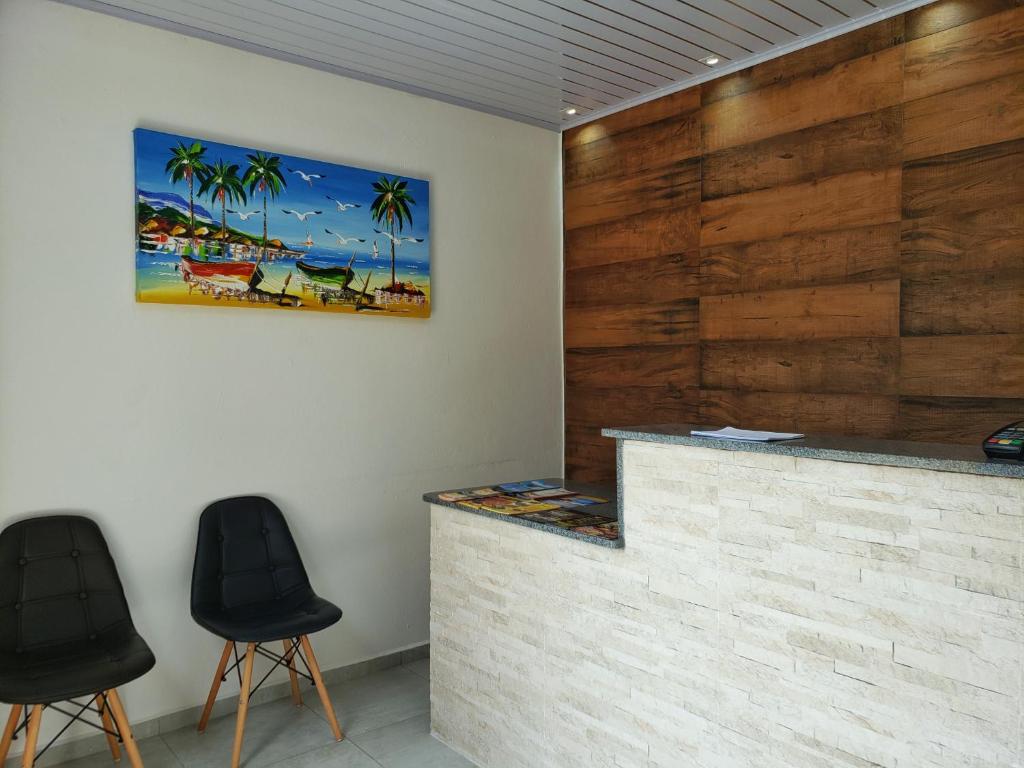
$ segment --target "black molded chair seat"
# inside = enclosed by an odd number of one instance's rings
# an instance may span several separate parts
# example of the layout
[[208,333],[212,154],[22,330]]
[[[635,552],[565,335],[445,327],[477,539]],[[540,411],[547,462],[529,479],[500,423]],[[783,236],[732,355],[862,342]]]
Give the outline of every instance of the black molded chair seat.
[[248,604],[231,609],[198,605],[193,610],[194,619],[201,626],[225,640],[259,643],[292,638],[317,632],[338,622],[342,616],[342,610],[328,601],[314,594],[301,596],[299,600],[283,599]]
[[0,654],[0,702],[21,704],[52,703],[84,696],[94,696],[97,692],[119,687],[142,676],[154,666],[155,658],[147,644],[135,631],[118,639],[107,639],[38,651]]
[[[114,761],[120,760],[123,745],[133,768],[144,768],[117,688],[147,673],[156,664],[151,650],[135,630],[119,576],[102,533],[96,523],[79,515],[55,515],[25,519],[12,524],[0,531],[0,700],[11,705],[6,726],[0,739],[0,767],[4,764],[13,738],[20,730],[26,732],[22,767],[29,768],[66,729],[67,725],[37,754],[37,745],[44,709],[49,707],[75,721],[88,722],[104,731]],[[57,703],[75,699],[76,711],[63,710]],[[83,717],[88,713],[98,718],[100,726]],[[23,713],[27,716],[20,726],[19,719]]]
[[[236,642],[246,642],[245,658],[235,662],[242,670],[231,767],[239,768],[243,736],[252,687],[253,666],[256,653],[288,668],[294,704],[301,705],[296,658],[302,659],[316,688],[336,741],[343,738],[308,636],[341,620],[342,610],[314,593],[295,543],[280,509],[269,499],[259,496],[243,496],[219,500],[209,505],[201,515],[192,577],[191,614],[198,624],[226,641],[198,726],[200,733],[206,729],[232,651],[237,656]],[[263,644],[280,640],[285,654],[272,654]]]

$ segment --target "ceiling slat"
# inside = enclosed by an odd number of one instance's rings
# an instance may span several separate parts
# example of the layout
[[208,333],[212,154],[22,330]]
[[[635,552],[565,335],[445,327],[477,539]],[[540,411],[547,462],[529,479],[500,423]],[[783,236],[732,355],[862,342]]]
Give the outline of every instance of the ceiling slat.
[[[923,5],[932,0],[58,0],[289,61],[550,128],[571,125],[753,65],[795,49]],[[710,66],[703,60],[713,54],[719,61]]]
[[167,8],[168,2],[164,2],[158,7],[142,0],[132,0],[131,6],[144,12],[160,10],[164,17],[190,27],[197,27],[235,39],[262,45],[274,50],[307,56],[312,60],[345,67],[355,71],[360,71],[400,83],[404,80],[420,88],[441,93],[447,92],[458,98],[506,110],[519,111],[535,119],[543,119],[556,105],[541,99],[535,100],[502,94],[497,99],[495,90],[461,80],[457,80],[428,71],[424,68],[412,69],[393,66],[389,61],[369,63],[366,58],[361,59],[348,55],[344,52],[329,55],[313,48],[296,46],[283,47],[275,40],[251,30],[242,30],[203,18],[184,14]]

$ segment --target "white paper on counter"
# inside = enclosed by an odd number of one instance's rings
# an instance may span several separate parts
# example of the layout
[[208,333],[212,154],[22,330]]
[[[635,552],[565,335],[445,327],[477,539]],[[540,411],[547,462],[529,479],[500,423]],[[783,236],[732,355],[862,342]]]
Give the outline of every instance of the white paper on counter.
[[717,439],[761,442],[782,441],[803,438],[805,434],[799,433],[790,433],[744,430],[731,427],[726,427],[719,430],[710,431],[692,430],[690,435],[701,437]]

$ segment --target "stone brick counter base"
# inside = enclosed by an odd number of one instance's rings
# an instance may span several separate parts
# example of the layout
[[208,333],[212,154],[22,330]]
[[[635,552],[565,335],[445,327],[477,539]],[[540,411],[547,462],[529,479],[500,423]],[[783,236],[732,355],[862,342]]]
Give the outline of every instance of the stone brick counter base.
[[486,768],[868,768],[1022,768],[1022,713],[1024,484],[1022,480],[627,441],[623,445],[625,550],[610,550],[438,506],[431,508],[431,704],[433,729],[439,738]]

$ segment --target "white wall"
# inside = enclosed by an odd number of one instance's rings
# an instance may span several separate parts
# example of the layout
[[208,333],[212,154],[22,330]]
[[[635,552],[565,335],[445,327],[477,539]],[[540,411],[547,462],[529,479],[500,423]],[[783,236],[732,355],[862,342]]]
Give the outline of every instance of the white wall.
[[[188,588],[197,519],[206,502],[230,494],[262,492],[277,500],[292,524],[317,591],[344,607],[343,622],[315,639],[321,664],[328,669],[428,640],[428,507],[419,499],[424,490],[561,472],[561,382],[559,138],[555,133],[62,5],[38,0],[0,0],[0,524],[33,513],[79,509],[100,521],[117,559],[137,624],[159,659],[154,671],[125,689],[129,716],[137,721],[202,703],[221,644],[189,619]],[[433,318],[425,320],[135,304],[134,292],[132,128],[141,126],[427,178],[431,181]]]

